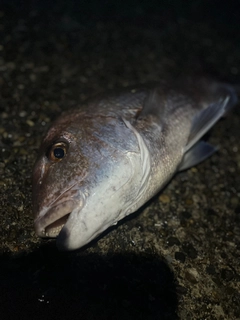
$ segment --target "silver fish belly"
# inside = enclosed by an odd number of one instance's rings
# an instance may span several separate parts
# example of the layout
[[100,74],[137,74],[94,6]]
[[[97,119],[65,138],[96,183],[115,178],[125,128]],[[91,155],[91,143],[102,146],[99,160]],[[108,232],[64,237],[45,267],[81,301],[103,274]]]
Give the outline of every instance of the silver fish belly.
[[237,97],[232,87],[203,79],[197,80],[188,79],[169,83],[163,83],[137,89],[125,89],[118,94],[111,93],[102,97],[97,97],[85,103],[81,108],[70,111],[62,115],[52,124],[43,141],[33,171],[33,206],[35,218],[35,231],[41,237],[57,237],[57,246],[62,250],[73,250],[82,247],[98,236],[105,230],[139,208],[164,187],[174,174],[180,170],[184,170],[201,162],[214,152],[215,148],[200,139],[227,111],[237,103]]

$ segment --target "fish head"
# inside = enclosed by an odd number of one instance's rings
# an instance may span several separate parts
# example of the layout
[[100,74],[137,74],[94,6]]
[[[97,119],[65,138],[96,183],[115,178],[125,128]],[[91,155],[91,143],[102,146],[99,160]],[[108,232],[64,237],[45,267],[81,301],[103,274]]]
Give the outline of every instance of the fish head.
[[57,238],[57,246],[62,250],[72,250],[80,248],[95,238],[109,227],[115,224],[126,215],[129,214],[132,199],[137,198],[139,181],[142,171],[141,156],[137,138],[128,122],[118,117],[85,114],[76,112],[62,116],[52,125],[43,141],[33,172],[33,207],[35,218],[35,231],[41,237]]

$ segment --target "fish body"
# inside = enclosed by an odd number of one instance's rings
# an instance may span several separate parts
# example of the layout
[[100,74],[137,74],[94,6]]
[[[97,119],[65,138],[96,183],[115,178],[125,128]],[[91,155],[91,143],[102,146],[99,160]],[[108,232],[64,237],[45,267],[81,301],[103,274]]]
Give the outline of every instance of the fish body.
[[214,152],[215,148],[199,139],[237,102],[237,97],[232,87],[202,79],[193,81],[192,79],[170,83],[164,82],[140,88],[133,88],[125,89],[119,93],[111,93],[104,96],[93,98],[77,109],[68,112],[60,116],[52,125],[43,140],[33,172],[33,205],[35,217],[35,227],[37,234],[41,237],[57,237],[57,246],[63,250],[72,250],[82,247],[102,233],[102,232],[139,208],[164,187],[177,171],[186,169],[202,161]]

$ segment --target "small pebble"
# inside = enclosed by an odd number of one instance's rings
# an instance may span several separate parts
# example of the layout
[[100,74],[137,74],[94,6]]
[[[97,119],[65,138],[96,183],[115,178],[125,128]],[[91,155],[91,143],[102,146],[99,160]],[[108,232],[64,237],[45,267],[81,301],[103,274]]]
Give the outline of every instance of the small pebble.
[[34,126],[34,122],[33,121],[28,119],[26,122],[30,127],[33,127]]
[[162,194],[161,194],[159,198],[159,199],[162,203],[166,203],[165,204],[170,202],[170,197],[168,195]]
[[182,252],[175,252],[175,259],[183,263],[185,262],[186,257],[184,253]]

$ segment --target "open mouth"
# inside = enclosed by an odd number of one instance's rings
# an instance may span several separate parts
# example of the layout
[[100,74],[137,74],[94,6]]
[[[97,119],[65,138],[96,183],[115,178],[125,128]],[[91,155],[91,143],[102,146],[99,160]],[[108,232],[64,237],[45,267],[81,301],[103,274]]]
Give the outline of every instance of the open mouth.
[[75,202],[71,200],[69,200],[56,205],[48,210],[47,211],[43,216],[41,216],[35,220],[35,229],[38,236],[43,237],[54,238],[58,236],[63,227],[66,223],[71,213],[76,206]]
[[48,237],[54,237],[58,236],[58,235],[67,221],[71,213],[68,213],[63,217],[55,221],[49,225],[45,228],[45,236]]

